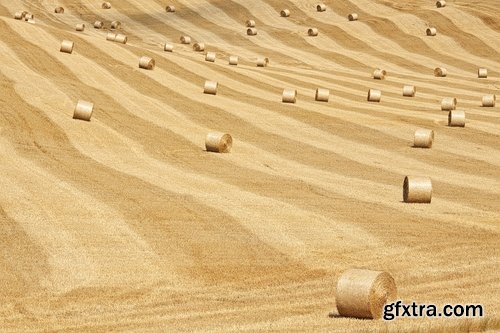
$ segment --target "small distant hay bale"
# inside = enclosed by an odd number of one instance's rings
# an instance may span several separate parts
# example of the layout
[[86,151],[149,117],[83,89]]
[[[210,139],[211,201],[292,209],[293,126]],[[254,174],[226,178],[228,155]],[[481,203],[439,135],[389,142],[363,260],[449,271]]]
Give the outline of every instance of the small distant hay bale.
[[16,12],[14,16],[15,19],[18,20],[23,20],[25,15],[25,12]]
[[434,69],[434,76],[439,77],[446,77],[447,75],[447,71],[446,69],[441,67],[438,67]]
[[267,67],[269,63],[269,59],[266,57],[259,57],[257,60],[257,67]]
[[441,104],[441,109],[442,111],[446,111],[455,110],[456,108],[457,103],[457,99],[452,97],[445,97],[447,98],[443,98]]
[[348,15],[348,20],[351,21],[357,21],[358,19],[358,14],[356,13],[352,13]]
[[176,10],[175,6],[171,5],[167,5],[166,8],[166,12],[168,12],[172,13],[176,11]]
[[290,15],[290,11],[287,9],[282,9],[280,13],[281,17],[289,17]]
[[104,25],[102,21],[95,21],[93,26],[94,26],[95,29],[102,29]]
[[486,95],[482,97],[482,106],[485,107],[495,107],[496,103],[496,95],[492,94],[488,95]]
[[84,31],[86,26],[84,23],[80,23],[76,25],[76,31]]
[[403,201],[406,203],[431,203],[432,195],[432,182],[429,177],[405,176],[403,184]]
[[24,20],[27,21],[31,19],[32,21],[34,18],[34,14],[26,12],[24,16]]
[[174,48],[173,44],[166,42],[164,45],[164,51],[169,52],[173,52],[173,48]]
[[446,1],[442,0],[440,0],[436,2],[436,7],[438,8],[442,8],[446,6]]
[[309,28],[308,31],[308,35],[311,36],[318,36],[319,31],[318,30],[317,28]]
[[487,78],[488,76],[488,70],[485,68],[479,68],[478,71],[478,78]]
[[73,119],[83,120],[86,121],[90,121],[93,112],[94,104],[83,100],[79,100],[74,110]]
[[67,40],[63,40],[60,47],[60,52],[67,53],[71,54],[73,50],[74,46],[74,42]]
[[374,70],[373,74],[373,78],[376,79],[381,80],[385,79],[385,77],[387,73],[385,70],[377,68],[377,69]]
[[404,85],[403,88],[403,96],[406,97],[414,97],[416,93],[416,87],[413,85]]
[[59,14],[63,14],[64,12],[64,8],[62,7],[56,7],[54,11],[55,13]]
[[217,132],[209,132],[206,137],[205,142],[206,152],[226,153],[230,153],[232,146],[232,138],[230,134]]
[[448,126],[453,127],[465,127],[465,111],[451,110],[448,115]]
[[251,27],[249,28],[254,27],[255,27],[256,24],[254,20],[247,20],[246,23],[246,27]]
[[155,66],[155,61],[154,59],[147,56],[142,56],[139,60],[139,68],[149,70],[153,70]]
[[109,2],[103,2],[101,8],[104,9],[111,9],[111,3]]
[[437,29],[434,27],[430,27],[426,29],[426,35],[429,36],[436,36],[437,33]]
[[217,93],[218,87],[218,83],[214,81],[206,80],[204,86],[204,93],[207,94],[216,95]]
[[123,34],[116,34],[115,40],[114,41],[118,43],[126,44],[128,40],[127,36]]
[[380,90],[374,89],[369,89],[367,99],[367,101],[372,102],[380,102],[381,100],[382,93]]
[[106,36],[106,40],[109,41],[115,41],[117,35],[116,33],[108,32]]
[[194,43],[193,46],[193,50],[199,52],[201,52],[205,50],[205,44],[203,43]]
[[344,317],[350,317],[364,319],[381,319],[384,306],[388,301],[394,300],[397,296],[397,289],[396,284],[392,276],[387,272],[362,269],[350,269],[341,274],[337,282],[336,291],[336,302],[338,313]]
[[283,91],[282,96],[282,102],[285,103],[296,103],[297,90],[285,88]]
[[238,65],[239,59],[239,57],[235,55],[233,55],[229,57],[229,65],[234,65],[234,66]]
[[321,3],[322,4],[318,4],[316,5],[316,9],[318,12],[322,12],[326,11],[326,5]]
[[191,42],[191,38],[188,36],[181,36],[180,39],[181,44],[190,44]]
[[111,29],[120,29],[121,27],[121,22],[119,21],[112,21],[111,24]]
[[317,88],[316,91],[315,96],[315,100],[317,101],[328,102],[329,100],[330,91],[328,89],[322,88]]
[[207,52],[205,56],[205,61],[211,62],[215,62],[216,58],[216,53],[214,52]]
[[434,137],[434,132],[433,130],[425,129],[417,129],[414,134],[414,142],[413,147],[418,148],[431,148],[433,143]]
[[255,28],[247,28],[247,35],[252,36],[258,35],[257,34],[257,29]]

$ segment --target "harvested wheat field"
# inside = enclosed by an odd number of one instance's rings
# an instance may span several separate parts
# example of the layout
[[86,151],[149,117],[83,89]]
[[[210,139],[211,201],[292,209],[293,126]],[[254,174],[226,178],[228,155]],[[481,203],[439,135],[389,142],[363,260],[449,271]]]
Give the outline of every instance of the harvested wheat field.
[[[500,105],[494,101],[500,93],[500,24],[498,0],[399,1],[385,0],[284,0],[113,0],[0,0],[0,286],[0,332],[500,332]],[[381,318],[383,306],[399,299],[403,304],[482,305],[482,316],[418,317]],[[442,111],[443,99],[457,101]],[[308,36],[311,26],[320,33]],[[426,35],[431,26],[438,33]]]

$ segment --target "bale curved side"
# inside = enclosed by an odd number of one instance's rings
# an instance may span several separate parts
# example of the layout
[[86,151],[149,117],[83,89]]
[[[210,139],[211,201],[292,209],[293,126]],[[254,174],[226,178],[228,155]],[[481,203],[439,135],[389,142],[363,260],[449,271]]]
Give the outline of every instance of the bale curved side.
[[214,81],[206,80],[204,86],[204,92],[205,94],[209,94],[216,95],[217,93],[218,87],[218,83]]
[[285,88],[283,91],[282,96],[282,102],[285,103],[296,103],[297,90]]
[[67,40],[63,40],[60,47],[60,52],[67,53],[71,54],[73,50],[74,46],[74,42]]
[[380,90],[374,89],[369,89],[367,99],[367,101],[372,102],[380,102],[382,93]]
[[94,106],[93,103],[82,100],[79,100],[74,110],[73,119],[83,120],[86,121],[90,121],[93,111]]
[[205,147],[208,152],[227,153],[231,152],[232,144],[233,140],[230,134],[217,132],[209,132],[206,137],[205,142]]
[[414,97],[416,93],[416,87],[412,85],[404,85],[403,88],[403,96],[408,97]]
[[448,112],[448,126],[453,127],[465,127],[466,116],[464,111],[452,110]]
[[403,201],[406,203],[431,203],[432,195],[432,180],[428,177],[406,176],[404,180],[403,187]]
[[486,95],[482,97],[482,106],[485,107],[495,107],[496,103],[496,95],[492,94],[488,95]]
[[322,88],[317,88],[316,91],[315,96],[315,100],[317,101],[328,102],[329,100],[330,91],[328,89]]
[[415,131],[414,138],[414,142],[413,147],[420,148],[431,148],[433,143],[434,137],[434,132],[433,130],[425,129],[418,129]]

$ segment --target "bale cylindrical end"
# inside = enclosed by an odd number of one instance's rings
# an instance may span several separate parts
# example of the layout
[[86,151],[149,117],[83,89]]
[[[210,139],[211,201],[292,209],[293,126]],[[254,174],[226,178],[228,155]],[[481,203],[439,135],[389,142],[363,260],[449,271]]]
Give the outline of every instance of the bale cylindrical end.
[[79,100],[75,108],[74,112],[73,119],[83,120],[86,121],[90,121],[93,111],[94,106],[93,103],[81,100]]
[[436,7],[438,8],[442,8],[446,6],[446,1],[442,0],[440,0],[436,2]]
[[145,69],[148,70],[153,70],[155,66],[155,61],[154,59],[147,56],[142,56],[139,60],[139,68]]
[[290,11],[287,9],[282,9],[280,13],[281,17],[289,17],[290,15]]
[[448,126],[453,127],[465,127],[465,111],[451,110],[448,114]]
[[206,151],[210,152],[225,153],[229,153],[231,150],[233,141],[231,135],[226,133],[215,132],[211,132],[207,134],[205,142]]
[[441,67],[438,67],[434,69],[434,76],[439,77],[446,77],[447,75],[447,71],[446,69]]
[[426,35],[429,36],[436,36],[437,32],[437,29],[435,27],[431,27],[426,29]]
[[330,93],[328,89],[321,88],[317,88],[316,91],[315,96],[315,100],[317,101],[328,102]]
[[490,95],[486,95],[482,97],[482,106],[485,107],[495,107],[496,103],[496,95],[492,94]]
[[349,269],[339,277],[336,288],[336,303],[338,312],[341,316],[365,319],[377,319],[382,317],[384,305],[389,301],[394,300],[397,296],[397,289],[396,284],[392,276],[387,272],[362,269]]
[[296,103],[297,90],[293,89],[284,89],[282,95],[282,102],[285,103]]
[[414,142],[413,147],[418,148],[431,148],[433,144],[434,136],[434,132],[433,130],[423,129],[418,129],[415,131],[414,138]]
[[121,22],[119,21],[114,21],[112,22],[111,23],[111,29],[120,29],[121,25]]
[[381,97],[382,93],[380,90],[374,89],[369,89],[367,99],[367,101],[372,102],[379,102],[381,101]]
[[357,21],[358,19],[358,14],[356,13],[352,13],[348,15],[348,20],[351,21]]
[[217,94],[218,86],[218,82],[207,80],[204,85],[204,93],[207,94],[215,95]]
[[252,36],[258,35],[257,34],[257,29],[255,28],[248,28],[247,31],[247,35]]
[[406,203],[431,203],[432,195],[432,182],[430,178],[426,177],[407,176],[404,178],[403,189],[403,201]]
[[74,42],[67,40],[63,40],[60,47],[60,52],[67,53],[71,54],[73,50],[74,46]]
[[101,8],[104,9],[111,9],[111,3],[109,2],[103,2]]
[[317,28],[309,28],[308,31],[308,35],[311,36],[318,36],[319,31],[318,30]]
[[316,10],[319,12],[322,12],[326,11],[326,5],[324,4],[319,4],[316,6]]
[[386,71],[382,69],[376,68],[373,73],[373,78],[376,79],[381,80],[385,79],[385,77],[387,73]]

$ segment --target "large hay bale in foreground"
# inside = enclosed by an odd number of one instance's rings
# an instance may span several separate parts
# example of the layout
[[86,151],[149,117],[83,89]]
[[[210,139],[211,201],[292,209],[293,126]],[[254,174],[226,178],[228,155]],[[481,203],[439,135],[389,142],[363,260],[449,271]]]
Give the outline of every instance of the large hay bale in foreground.
[[73,119],[83,120],[86,121],[90,121],[93,111],[94,106],[93,103],[82,100],[79,100],[75,108],[73,116]]
[[341,316],[368,319],[376,319],[381,318],[384,306],[387,302],[395,299],[397,295],[396,283],[390,274],[386,272],[363,269],[349,269],[342,274],[338,280],[336,288],[336,303],[338,312]]
[[406,203],[431,203],[432,195],[432,180],[428,177],[406,176],[403,183],[403,201]]
[[225,153],[229,153],[232,147],[232,138],[230,134],[217,132],[211,132],[206,135],[205,144],[206,150],[210,152]]

